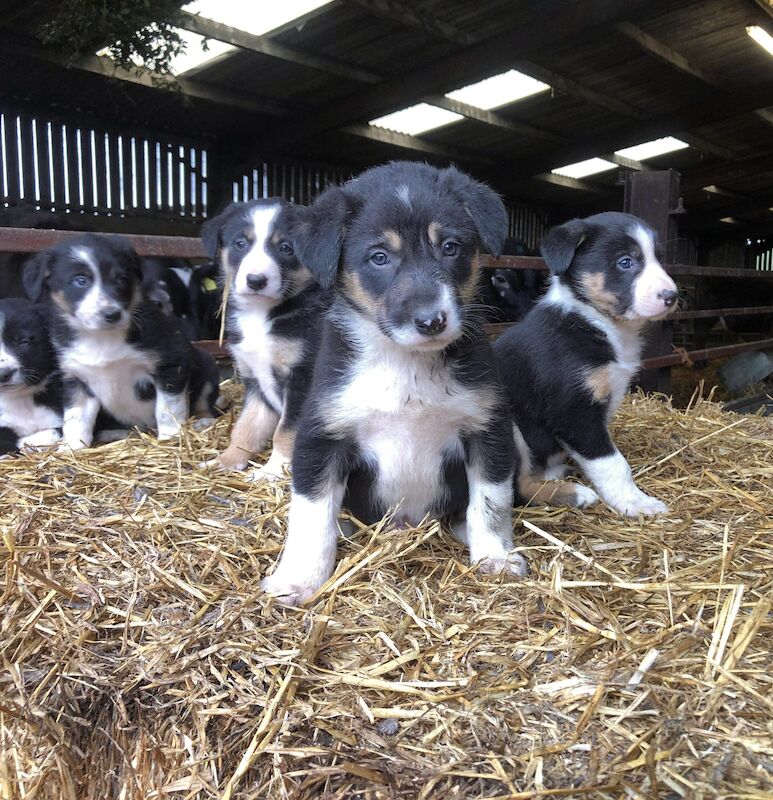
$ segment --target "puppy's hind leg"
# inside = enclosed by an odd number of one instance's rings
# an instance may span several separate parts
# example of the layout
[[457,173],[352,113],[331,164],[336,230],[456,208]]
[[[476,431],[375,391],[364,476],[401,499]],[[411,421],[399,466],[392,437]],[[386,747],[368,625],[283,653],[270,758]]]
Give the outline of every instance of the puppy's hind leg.
[[274,410],[270,408],[256,392],[248,389],[243,406],[233,428],[229,445],[217,458],[207,463],[207,466],[216,466],[224,469],[238,471],[245,470],[250,460],[263,449],[275,430],[279,416]]
[[518,477],[518,491],[524,503],[531,505],[565,506],[581,508],[585,508],[596,504],[599,498],[595,491],[581,484],[564,481],[541,481],[531,476],[527,475]]

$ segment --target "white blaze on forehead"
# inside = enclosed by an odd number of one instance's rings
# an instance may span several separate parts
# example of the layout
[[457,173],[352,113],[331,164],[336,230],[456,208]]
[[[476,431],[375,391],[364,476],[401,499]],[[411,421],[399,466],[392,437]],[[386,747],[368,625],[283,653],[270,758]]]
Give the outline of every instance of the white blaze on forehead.
[[397,187],[396,191],[396,195],[410,210],[412,206],[409,186],[405,184],[402,184]]
[[644,260],[644,267],[640,274],[635,278],[633,288],[633,299],[631,307],[625,316],[629,318],[654,318],[665,314],[671,306],[667,306],[663,299],[665,293],[676,291],[676,286],[673,280],[662,267],[655,253],[654,237],[652,232],[640,224],[636,224],[629,230],[629,234],[634,238],[641,248]]
[[93,277],[93,282],[83,297],[77,304],[74,310],[75,318],[88,330],[97,330],[104,326],[103,312],[108,308],[116,307],[116,302],[104,292],[102,279],[94,253],[90,249],[83,247],[77,247],[72,250],[73,257],[79,262],[87,266]]
[[250,219],[254,232],[254,240],[249,243],[249,249],[239,265],[234,284],[236,294],[247,294],[252,292],[247,283],[247,275],[265,276],[267,280],[266,286],[260,290],[260,294],[280,299],[282,288],[281,272],[279,266],[270,253],[270,239],[273,232],[275,221],[281,210],[279,205],[256,206],[250,211]]
[[74,247],[72,252],[75,259],[86,264],[90,268],[96,280],[99,278],[99,274],[98,265],[93,253],[88,248],[82,247]]

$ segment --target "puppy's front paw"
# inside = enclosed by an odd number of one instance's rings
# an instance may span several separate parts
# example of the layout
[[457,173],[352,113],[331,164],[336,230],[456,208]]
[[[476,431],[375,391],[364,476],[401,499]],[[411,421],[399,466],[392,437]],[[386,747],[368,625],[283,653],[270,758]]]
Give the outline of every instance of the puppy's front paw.
[[201,465],[206,468],[213,468],[222,469],[228,471],[242,471],[246,469],[249,463],[250,454],[239,448],[229,447],[215,458],[205,462]]
[[168,441],[178,436],[180,432],[180,428],[172,426],[164,426],[158,428],[158,441]]
[[625,516],[635,518],[640,515],[647,516],[653,516],[668,513],[669,509],[664,503],[642,492],[640,492],[638,497],[627,502],[623,508],[619,509]]
[[280,462],[275,460],[273,464],[270,459],[266,464],[261,467],[250,470],[245,477],[248,482],[259,482],[263,481],[276,482],[286,479],[287,475],[286,472],[287,462],[282,461]]
[[19,445],[21,447],[35,448],[48,447],[59,443],[61,439],[60,433],[54,429],[46,429],[24,437],[20,440]]
[[291,575],[279,568],[275,573],[261,580],[261,587],[263,591],[277,599],[281,604],[296,606],[306,603],[323,584],[324,580],[309,576]]
[[65,439],[59,443],[57,448],[57,452],[66,452],[82,450],[91,446],[90,443],[87,443],[79,439],[69,440],[71,439]]
[[191,424],[192,429],[197,432],[200,432],[210,427],[215,423],[215,419],[210,416],[205,416],[194,419]]
[[527,561],[521,554],[514,552],[510,552],[503,556],[489,556],[478,561],[476,565],[480,572],[487,575],[495,575],[506,572],[520,578],[526,577],[529,570]]
[[579,484],[574,484],[575,497],[574,506],[578,508],[585,508],[594,505],[599,502],[599,496],[594,490],[586,486]]

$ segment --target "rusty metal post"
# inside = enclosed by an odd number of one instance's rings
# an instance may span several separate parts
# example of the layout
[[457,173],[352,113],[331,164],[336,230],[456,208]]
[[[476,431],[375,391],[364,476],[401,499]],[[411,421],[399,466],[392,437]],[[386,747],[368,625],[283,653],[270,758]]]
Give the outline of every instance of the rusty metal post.
[[[676,170],[629,172],[625,182],[624,211],[640,217],[656,231],[665,263],[670,264],[676,260],[676,246],[678,234],[677,207],[680,188],[680,177]],[[672,350],[673,334],[673,322],[661,322],[653,325],[648,337],[644,355],[645,359],[669,354]],[[645,391],[671,394],[670,366],[642,371],[637,382]]]

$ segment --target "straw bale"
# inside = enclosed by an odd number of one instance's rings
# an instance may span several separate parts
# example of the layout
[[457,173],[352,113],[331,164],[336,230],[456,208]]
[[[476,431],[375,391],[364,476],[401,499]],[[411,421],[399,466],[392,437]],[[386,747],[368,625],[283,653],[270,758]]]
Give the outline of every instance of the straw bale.
[[514,531],[532,570],[528,580],[480,576],[467,565],[464,551],[433,521],[415,530],[359,527],[340,547],[336,574],[307,609],[285,609],[261,594],[258,583],[279,556],[287,520],[287,484],[249,484],[238,474],[203,472],[195,466],[226,444],[233,412],[203,431],[187,427],[180,441],[162,444],[145,435],[79,453],[40,453],[0,462],[0,659],[0,797],[10,799],[284,798],[703,797],[764,798],[773,797],[773,546],[771,420],[724,414],[711,402],[694,400],[686,411],[676,411],[659,398],[627,398],[615,422],[617,438],[643,489],[668,502],[672,513],[661,519],[622,520],[604,506],[584,511],[536,508],[514,510]]

